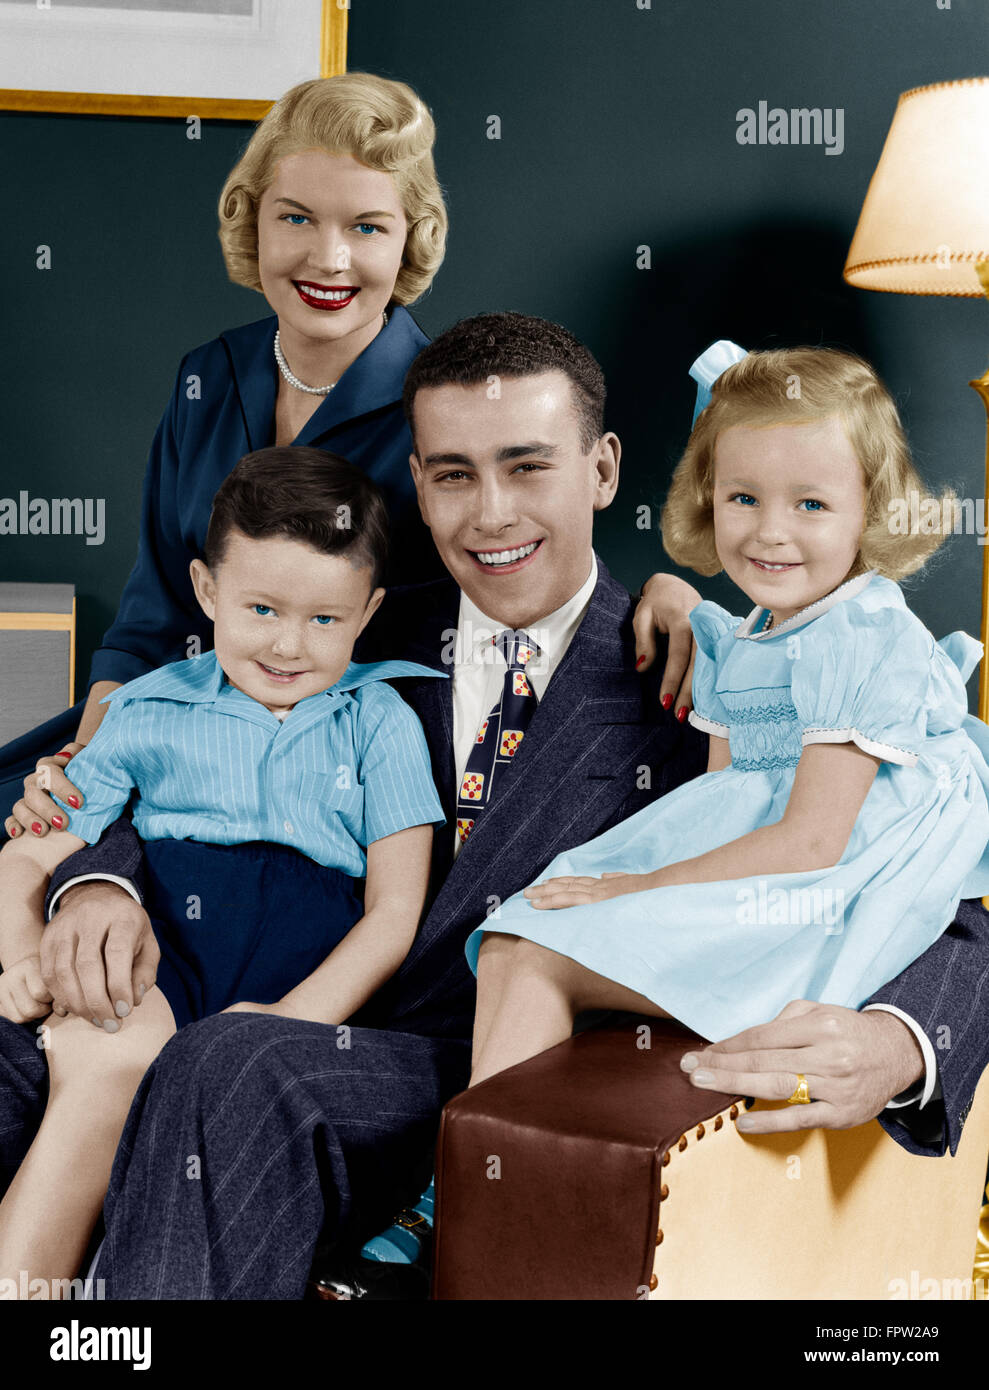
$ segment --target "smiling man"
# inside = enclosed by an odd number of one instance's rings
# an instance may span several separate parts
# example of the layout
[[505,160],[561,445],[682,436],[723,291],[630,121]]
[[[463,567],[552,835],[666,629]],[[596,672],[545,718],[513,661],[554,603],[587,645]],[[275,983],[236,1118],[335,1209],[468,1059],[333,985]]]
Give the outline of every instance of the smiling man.
[[436,450],[421,445],[411,464],[422,514],[448,571],[481,613],[498,613],[500,623],[520,628],[548,617],[576,595],[593,571],[592,533],[594,513],[609,505],[617,489],[620,449],[617,435],[599,432],[593,380],[585,380],[578,361],[573,379],[559,368],[519,377],[493,377],[486,383],[420,384],[418,372],[411,373],[417,441],[442,441]]

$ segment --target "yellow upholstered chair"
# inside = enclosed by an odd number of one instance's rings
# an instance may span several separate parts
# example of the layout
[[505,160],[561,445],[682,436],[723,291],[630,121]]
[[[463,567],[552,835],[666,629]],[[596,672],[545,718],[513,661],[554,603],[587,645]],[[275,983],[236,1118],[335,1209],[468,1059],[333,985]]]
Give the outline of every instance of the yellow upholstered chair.
[[438,1210],[435,1233],[435,1299],[876,1299],[972,1297],[973,1261],[989,1138],[989,1071],[982,1078],[955,1157],[931,1158],[909,1154],[874,1121],[847,1131],[812,1130],[768,1136],[743,1135],[733,1124],[745,1101],[698,1091],[680,1070],[679,1059],[697,1040],[673,1023],[647,1019],[586,1032],[457,1096],[444,1110],[437,1153]]

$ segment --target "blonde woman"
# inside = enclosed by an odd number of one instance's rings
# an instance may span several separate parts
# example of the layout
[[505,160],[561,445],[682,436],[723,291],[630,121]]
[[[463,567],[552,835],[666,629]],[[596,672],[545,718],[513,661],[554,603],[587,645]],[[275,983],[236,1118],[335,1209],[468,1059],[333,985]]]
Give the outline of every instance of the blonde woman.
[[432,156],[435,128],[427,107],[409,87],[363,72],[305,82],[287,92],[260,123],[221,190],[219,234],[229,277],[265,297],[270,315],[222,334],[182,358],[172,394],[153,441],[145,479],[138,554],[115,619],[94,658],[88,700],[0,753],[0,806],[5,811],[23,790],[5,824],[9,835],[66,829],[64,814],[38,783],[34,763],[45,754],[45,782],[73,808],[81,796],[60,769],[91,738],[107,709],[100,701],[120,685],[212,643],[189,578],[189,563],[201,554],[214,494],[242,455],[274,444],[308,445],[329,450],[360,466],[383,490],[393,527],[393,571],[407,581],[433,556],[427,533],[418,521],[408,463],[411,441],[400,401],[405,372],[427,339],[406,310],[430,285],[443,259],[448,219]]

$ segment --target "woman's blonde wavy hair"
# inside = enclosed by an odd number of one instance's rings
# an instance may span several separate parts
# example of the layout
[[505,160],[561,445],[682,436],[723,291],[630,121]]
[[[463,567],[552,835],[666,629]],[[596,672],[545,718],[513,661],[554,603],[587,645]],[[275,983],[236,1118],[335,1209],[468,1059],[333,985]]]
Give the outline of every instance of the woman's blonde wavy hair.
[[872,368],[857,355],[835,349],[802,347],[751,353],[725,370],[712,386],[711,401],[701,413],[674,473],[660,522],[664,547],[675,563],[709,576],[723,569],[715,547],[713,511],[714,454],[719,434],[737,425],[756,427],[803,423],[838,416],[862,468],[866,485],[865,523],[852,575],[873,569],[895,581],[919,570],[945,539],[943,532],[920,532],[915,522],[907,535],[892,531],[890,502],[901,505],[914,492],[919,500],[915,518],[927,500],[950,509],[955,497],[949,490],[934,500],[915,469],[894,401]]
[[257,209],[261,198],[273,180],[276,165],[287,156],[317,147],[336,155],[349,155],[368,167],[392,175],[409,224],[403,261],[390,302],[407,305],[427,290],[443,259],[447,227],[447,214],[432,155],[436,129],[429,110],[408,85],[366,73],[356,72],[304,82],[287,91],[260,123],[225,183],[219,199],[219,236],[230,280],[261,292],[258,261]]

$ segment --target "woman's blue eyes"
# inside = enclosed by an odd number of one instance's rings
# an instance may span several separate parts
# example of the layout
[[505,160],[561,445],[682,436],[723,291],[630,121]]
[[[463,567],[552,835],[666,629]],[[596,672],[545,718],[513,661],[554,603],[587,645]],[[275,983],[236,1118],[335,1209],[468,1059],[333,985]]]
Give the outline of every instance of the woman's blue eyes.
[[[376,224],[363,222],[355,224],[358,230],[365,236],[378,232],[382,232],[384,228]],[[300,226],[310,220],[306,215],[300,214],[284,214],[281,219],[294,226]]]
[[[824,504],[816,499],[803,499],[796,505],[801,506],[806,506],[808,510],[817,511],[824,510]],[[729,500],[738,502],[745,506],[754,505],[757,500],[751,494],[735,494]]]
[[[325,626],[336,622],[336,618],[329,615],[314,615],[313,621],[322,626]],[[259,616],[265,616],[274,612],[270,606],[258,603],[253,606],[253,611]]]

